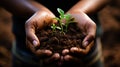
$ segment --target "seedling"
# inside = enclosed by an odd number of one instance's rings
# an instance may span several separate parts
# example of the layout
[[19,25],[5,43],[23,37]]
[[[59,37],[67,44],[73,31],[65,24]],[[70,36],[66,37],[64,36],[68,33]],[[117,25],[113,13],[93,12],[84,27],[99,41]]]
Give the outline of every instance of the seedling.
[[[54,24],[54,22],[51,27],[53,30],[54,31],[57,29],[61,30],[62,33],[67,32],[67,29],[69,24],[75,22],[72,20],[74,20],[71,16],[70,14],[65,14],[63,10],[59,8],[57,8],[57,10],[60,15],[59,17],[53,18],[57,20],[58,20],[59,24],[59,26]],[[65,28],[65,29],[64,30],[64,28]]]
[[61,28],[53,23],[51,27],[54,33],[56,30],[57,29],[61,30]]

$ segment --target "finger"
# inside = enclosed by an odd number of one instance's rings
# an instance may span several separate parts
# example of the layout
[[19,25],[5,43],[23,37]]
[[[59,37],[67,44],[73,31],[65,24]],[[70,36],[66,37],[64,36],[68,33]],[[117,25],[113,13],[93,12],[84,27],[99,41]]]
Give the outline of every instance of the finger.
[[47,57],[52,55],[52,51],[48,50],[39,50],[41,49],[37,50],[36,49],[30,42],[31,41],[26,40],[27,44],[27,46],[32,52],[33,53],[37,56],[41,57],[39,58],[43,57],[41,58],[46,57]]
[[36,49],[35,48],[28,39],[27,41],[26,39],[26,46],[30,49],[32,53],[35,53]]
[[83,56],[81,55],[86,55],[90,50],[94,44],[94,41],[93,41],[85,48],[87,49],[76,48],[78,47],[73,47],[69,50],[74,54],[79,55]]
[[65,55],[69,53],[69,50],[68,49],[64,49],[62,52],[63,55]]
[[54,53],[56,54],[53,54],[50,58],[44,59],[44,63],[48,64],[53,62],[59,59],[60,59],[60,54],[58,53]]
[[69,55],[68,55],[64,56],[65,63],[64,61],[64,63],[69,65],[77,67],[82,66],[83,66],[83,62],[81,58]]
[[82,49],[83,51],[83,49],[75,47],[72,47],[70,50],[70,52],[76,55],[84,54],[83,53]]
[[88,34],[84,39],[82,43],[82,47],[85,48],[96,38],[92,35],[90,35]]
[[64,58],[65,61],[74,62],[78,62],[80,59],[76,57],[69,55],[65,55]]
[[48,50],[39,50],[41,49],[38,50],[34,53],[38,56],[42,58],[47,57],[52,55],[52,51]]
[[26,29],[26,36],[29,41],[36,47],[40,45],[40,44],[39,40],[35,34],[35,28],[33,24],[26,23],[25,27]]
[[93,41],[85,48],[87,49],[82,49],[81,51],[84,55],[88,54],[88,53],[91,49],[94,44],[94,41]]
[[95,38],[96,32],[96,24],[92,21],[90,22],[86,25],[86,27],[87,33],[86,31],[87,35],[84,39],[82,43],[82,45],[85,49]]

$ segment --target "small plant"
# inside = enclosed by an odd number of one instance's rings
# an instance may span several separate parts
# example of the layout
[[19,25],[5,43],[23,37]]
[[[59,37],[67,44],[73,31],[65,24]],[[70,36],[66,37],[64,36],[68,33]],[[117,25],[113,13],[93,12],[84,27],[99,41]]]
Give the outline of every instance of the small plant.
[[57,29],[61,30],[61,28],[53,23],[51,27],[54,33],[56,30]]
[[53,30],[53,31],[57,31],[55,30],[57,29],[61,30],[62,33],[67,32],[67,29],[69,24],[74,22],[74,18],[72,18],[70,14],[65,14],[63,10],[59,8],[57,8],[57,10],[60,15],[59,17],[53,18],[57,20],[58,20],[59,24],[59,26],[53,23],[51,27]]

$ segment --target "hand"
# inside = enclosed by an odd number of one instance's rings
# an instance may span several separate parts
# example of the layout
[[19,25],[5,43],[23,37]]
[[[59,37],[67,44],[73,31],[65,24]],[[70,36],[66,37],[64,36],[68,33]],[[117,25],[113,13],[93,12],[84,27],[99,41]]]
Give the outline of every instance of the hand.
[[[81,30],[84,35],[86,35],[82,42],[82,47],[83,45],[84,49],[82,48],[72,47],[70,50],[66,49],[62,51],[64,52],[62,52],[64,56],[64,60],[67,61],[76,61],[80,62],[81,60],[80,61],[81,56],[83,56],[87,54],[91,49],[94,44],[94,42],[96,31],[96,24],[84,13],[82,12],[70,11],[67,13],[71,14],[72,17],[75,18],[75,22],[79,23],[78,24],[78,26]],[[77,56],[74,56],[75,55]]]
[[39,39],[37,37],[35,33],[36,31],[41,29],[45,26],[51,23],[53,23],[58,22],[52,18],[55,18],[54,14],[49,11],[44,10],[43,12],[42,10],[37,12],[31,17],[31,18],[27,20],[25,25],[26,33],[26,42],[28,43],[26,43],[28,47],[31,51],[32,52],[36,55],[40,57],[44,57],[48,58],[43,61],[48,62],[50,62],[58,59],[59,58],[59,54],[55,53],[56,54],[51,53],[53,52],[49,50],[45,50],[37,49],[35,48],[40,46],[40,44]]

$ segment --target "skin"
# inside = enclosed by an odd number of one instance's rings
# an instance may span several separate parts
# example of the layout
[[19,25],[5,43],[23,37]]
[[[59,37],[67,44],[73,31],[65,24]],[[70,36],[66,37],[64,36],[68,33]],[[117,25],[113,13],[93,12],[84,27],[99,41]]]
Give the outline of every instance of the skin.
[[[54,20],[50,20],[56,16],[49,10],[49,9],[33,0],[1,0],[0,5],[2,6],[9,11],[14,15],[24,18],[28,19],[25,24],[26,35],[27,45],[32,52],[38,56],[43,57],[41,56],[45,56],[49,57],[45,59],[46,64],[47,62],[56,60],[61,59],[60,55],[57,53],[53,54],[50,50],[39,50],[41,49],[35,50],[37,49],[35,48],[40,46],[40,43],[36,35],[35,34],[35,30],[41,29],[46,25],[51,23],[55,23],[58,21]],[[76,47],[72,47],[70,50],[66,49],[63,50],[62,53],[64,56],[61,58],[64,59],[66,61],[80,61],[79,58],[81,57],[75,57],[71,55],[68,54],[71,53],[78,55],[82,54],[85,55],[89,52],[94,43],[93,41],[95,37],[96,27],[96,26],[95,22],[90,19],[88,15],[91,15],[97,12],[102,8],[103,8],[108,1],[111,1],[109,0],[80,0],[79,2],[72,7],[65,13],[68,13],[72,15],[72,17],[74,17],[76,22],[78,22],[78,25],[79,27],[86,36],[83,41],[82,44],[82,45],[85,49],[78,48]]]
[[[72,16],[73,17],[74,17],[76,22],[78,22],[78,26],[86,36],[83,41],[82,44],[82,45],[85,49],[78,48],[76,47],[72,47],[70,50],[66,49],[62,51],[63,55],[65,55],[64,58],[66,61],[80,61],[78,62],[82,61],[78,59],[80,58],[79,55],[86,55],[90,50],[94,44],[94,42],[93,42],[95,38],[96,30],[96,26],[95,22],[90,19],[88,15],[91,15],[97,12],[106,5],[106,3],[110,2],[107,0],[82,0],[80,1],[71,8],[67,13],[71,14]],[[68,54],[71,53],[78,55],[78,57],[75,57],[71,55]]]
[[[33,0],[10,0],[12,1],[5,0],[1,0],[0,5],[4,7],[5,9],[9,11],[14,15],[27,19],[29,19],[25,22],[26,38],[26,44],[31,51],[32,52],[36,55],[40,57],[46,56],[46,59],[44,60],[47,64],[48,61],[53,61],[58,59],[59,58],[59,54],[58,53],[52,54],[53,53],[49,50],[35,50],[37,49],[35,48],[40,46],[40,43],[36,35],[35,34],[35,30],[42,29],[40,28],[44,27],[44,23],[47,24],[52,23],[50,22],[55,23],[58,21],[54,20],[50,20],[53,18],[55,18],[55,15],[48,9],[42,5]],[[24,9],[21,8],[25,7],[24,8]]]

